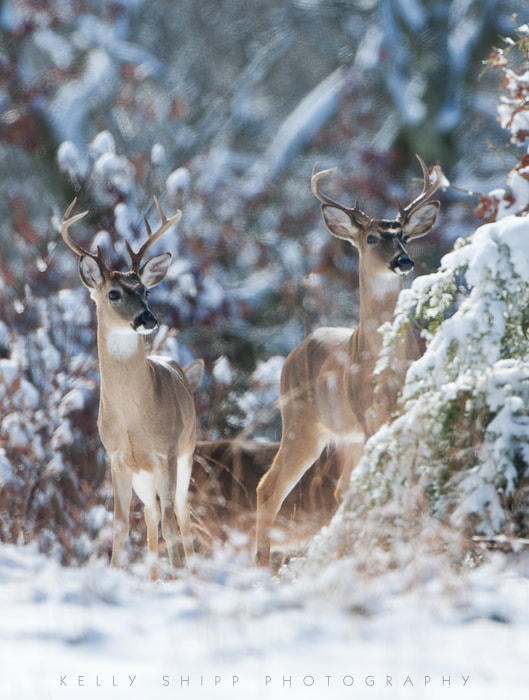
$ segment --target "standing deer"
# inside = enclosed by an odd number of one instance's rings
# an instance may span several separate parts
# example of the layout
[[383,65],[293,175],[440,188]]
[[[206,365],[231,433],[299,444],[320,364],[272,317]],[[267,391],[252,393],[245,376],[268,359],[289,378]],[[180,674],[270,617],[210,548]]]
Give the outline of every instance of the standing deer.
[[397,373],[377,378],[376,389],[373,373],[382,346],[382,337],[378,330],[382,324],[393,319],[395,307],[402,285],[402,276],[412,270],[414,264],[407,250],[408,241],[424,236],[433,228],[440,206],[439,201],[427,201],[442,183],[439,166],[434,167],[435,180],[431,183],[428,169],[418,156],[424,179],[422,191],[406,208],[395,198],[398,209],[397,218],[392,220],[373,219],[360,210],[357,203],[351,208],[339,204],[320,192],[319,181],[336,170],[313,171],[311,182],[312,192],[321,201],[324,224],[333,236],[349,241],[358,251],[360,300],[359,323],[355,329],[323,327],[313,332],[287,357],[281,374],[279,402],[282,420],[282,435],[279,449],[270,468],[260,481],[257,491],[256,562],[267,565],[270,557],[270,531],[284,499],[316,460],[326,445],[333,444],[340,448],[342,467],[335,495],[339,502],[347,487],[351,473],[362,455],[365,440],[390,418],[409,365],[420,354],[411,328],[405,334],[395,364]]
[[69,238],[68,228],[88,213],[84,212],[70,217],[76,201],[72,202],[62,220],[62,237],[71,250],[79,257],[80,276],[96,305],[97,323],[97,341],[101,381],[98,426],[100,437],[110,459],[114,494],[114,516],[111,566],[125,565],[125,548],[129,530],[129,513],[133,487],[144,505],[151,576],[157,579],[158,529],[161,505],[163,537],[166,543],[171,566],[175,567],[179,561],[177,541],[179,524],[182,537],[186,559],[193,553],[187,499],[195,441],[195,410],[193,393],[202,378],[203,362],[199,359],[183,369],[173,360],[156,356],[147,356],[144,341],[139,337],[156,329],[157,321],[148,306],[147,291],[161,282],[167,273],[172,256],[169,252],[154,256],[142,264],[146,251],[181,217],[181,211],[168,220],[154,197],[161,220],[160,226],[153,234],[146,219],[147,239],[136,253],[126,244],[132,267],[128,272],[113,271],[104,264],[100,247],[94,255]]

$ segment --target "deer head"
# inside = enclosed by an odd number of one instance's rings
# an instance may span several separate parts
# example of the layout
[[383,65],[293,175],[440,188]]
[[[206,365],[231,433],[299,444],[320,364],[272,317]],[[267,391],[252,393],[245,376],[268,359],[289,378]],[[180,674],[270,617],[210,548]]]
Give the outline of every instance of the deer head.
[[395,219],[388,220],[371,218],[360,209],[356,200],[354,207],[347,207],[336,202],[319,190],[319,181],[337,170],[336,168],[317,172],[315,166],[311,180],[311,187],[314,194],[322,203],[322,215],[327,228],[333,236],[347,240],[357,248],[364,264],[370,266],[374,272],[385,268],[402,275],[413,269],[414,264],[407,250],[408,241],[422,237],[432,229],[438,214],[440,206],[440,201],[428,201],[441,184],[442,175],[438,166],[434,166],[435,180],[431,181],[428,169],[421,158],[417,156],[423,172],[423,188],[420,194],[404,208],[395,195],[394,197],[399,212]]
[[149,289],[157,285],[164,279],[173,255],[169,252],[157,255],[141,264],[146,252],[168,229],[180,219],[183,212],[179,211],[168,220],[155,196],[154,198],[161,220],[160,227],[153,233],[145,217],[144,220],[147,231],[147,238],[138,251],[134,253],[128,241],[125,242],[131,261],[131,269],[126,272],[113,271],[105,264],[99,246],[96,254],[84,249],[69,236],[69,227],[84,217],[87,211],[70,217],[76,202],[75,198],[63,216],[61,231],[63,239],[68,246],[79,258],[79,271],[82,282],[89,290],[97,306],[100,324],[105,319],[107,326],[117,330],[132,330],[137,333],[144,334],[149,333],[157,327],[157,320],[148,307],[147,293]]

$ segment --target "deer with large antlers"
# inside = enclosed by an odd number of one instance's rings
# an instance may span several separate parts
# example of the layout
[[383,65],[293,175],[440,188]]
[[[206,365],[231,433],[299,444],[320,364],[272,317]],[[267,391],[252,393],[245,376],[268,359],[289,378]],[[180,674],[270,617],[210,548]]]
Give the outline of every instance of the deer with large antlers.
[[270,468],[260,481],[257,491],[256,562],[265,565],[269,562],[271,529],[283,501],[328,444],[339,448],[342,462],[341,473],[335,496],[339,501],[346,489],[352,471],[361,457],[365,440],[390,418],[409,365],[420,354],[411,328],[405,334],[395,364],[397,372],[374,380],[374,371],[382,345],[382,337],[378,330],[382,324],[393,319],[396,302],[402,287],[402,276],[412,270],[414,264],[407,250],[408,242],[426,235],[433,228],[440,206],[439,201],[428,201],[441,184],[442,175],[438,166],[433,169],[433,182],[423,161],[418,157],[424,178],[422,192],[405,208],[395,199],[398,209],[397,218],[390,220],[373,219],[359,209],[357,201],[354,207],[343,206],[321,192],[319,188],[321,179],[333,173],[336,169],[312,172],[311,189],[321,203],[324,223],[332,236],[349,241],[358,251],[360,300],[359,321],[357,328],[320,328],[307,337],[286,359],[281,375],[279,402],[282,420],[282,435],[279,449]]
[[146,218],[147,238],[136,254],[126,240],[132,268],[126,272],[113,271],[104,263],[101,248],[95,254],[84,249],[69,236],[69,227],[85,216],[87,211],[70,217],[76,201],[71,203],[62,220],[62,237],[71,250],[79,257],[79,271],[82,282],[88,288],[96,306],[97,322],[97,340],[101,381],[98,426],[100,437],[110,459],[114,496],[114,516],[111,566],[124,566],[126,557],[125,551],[129,530],[129,513],[133,488],[144,505],[151,576],[157,579],[158,529],[161,508],[163,537],[166,543],[172,569],[178,565],[178,525],[181,533],[186,560],[193,552],[187,499],[195,441],[196,416],[193,393],[202,378],[203,362],[199,359],[183,369],[173,360],[156,356],[147,356],[142,336],[156,330],[157,320],[149,308],[147,298],[148,290],[161,282],[167,273],[172,256],[168,251],[142,262],[147,250],[181,218],[181,211],[171,218],[166,217],[158,201],[154,198],[161,220],[160,227],[152,233]]

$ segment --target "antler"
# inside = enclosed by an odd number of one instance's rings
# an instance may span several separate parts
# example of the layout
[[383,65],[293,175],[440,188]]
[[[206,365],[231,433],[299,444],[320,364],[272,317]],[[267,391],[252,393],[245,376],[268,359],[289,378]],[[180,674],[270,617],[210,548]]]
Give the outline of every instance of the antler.
[[107,269],[103,261],[100,246],[97,247],[97,254],[92,253],[81,246],[70,237],[68,230],[71,225],[84,217],[89,211],[85,211],[70,217],[70,215],[77,201],[75,197],[64,214],[61,221],[61,232],[63,240],[74,253],[80,257],[87,256],[96,261],[102,271]]
[[140,270],[140,264],[146,252],[153,243],[174,224],[182,217],[182,211],[178,209],[174,216],[169,218],[166,217],[159,203],[158,199],[154,196],[154,200],[161,220],[161,225],[153,234],[144,213],[143,217],[147,232],[148,238],[142,245],[136,254],[135,254],[127,240],[125,242],[131,261],[131,270],[138,274]]
[[319,189],[318,184],[320,179],[337,171],[337,167],[330,169],[316,172],[317,164],[315,164],[311,178],[311,188],[314,195],[324,204],[340,209],[356,220],[360,224],[365,225],[369,224],[372,220],[369,216],[359,209],[357,200],[355,198],[355,205],[351,208],[340,204],[321,192]]
[[435,182],[431,182],[429,170],[420,156],[415,154],[421,166],[423,174],[423,188],[421,193],[409,204],[405,207],[402,206],[396,195],[393,196],[399,210],[399,218],[402,223],[406,222],[414,212],[428,200],[440,186],[442,181],[442,174],[438,165],[434,165],[435,178]]

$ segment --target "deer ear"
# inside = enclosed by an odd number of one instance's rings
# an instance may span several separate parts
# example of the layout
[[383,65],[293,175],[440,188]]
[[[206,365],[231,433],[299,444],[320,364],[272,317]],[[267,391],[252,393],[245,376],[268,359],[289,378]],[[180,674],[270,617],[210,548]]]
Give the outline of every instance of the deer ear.
[[172,253],[168,252],[155,256],[147,261],[140,270],[140,278],[145,287],[150,288],[159,284],[164,278],[168,270],[172,257]]
[[353,245],[357,246],[357,240],[358,236],[362,230],[362,226],[354,222],[346,212],[339,208],[328,205],[322,205],[322,214],[325,225],[332,235],[338,238],[350,241]]
[[92,290],[96,289],[104,282],[104,277],[100,267],[96,260],[88,256],[82,256],[79,261],[79,271],[81,280],[86,287]]
[[403,227],[405,232],[410,239],[420,238],[428,233],[432,228],[436,220],[440,207],[440,201],[431,201],[420,207],[411,214],[408,220]]
[[194,361],[183,368],[183,370],[189,382],[191,388],[193,392],[197,389],[202,379],[204,371],[204,361],[201,359]]

